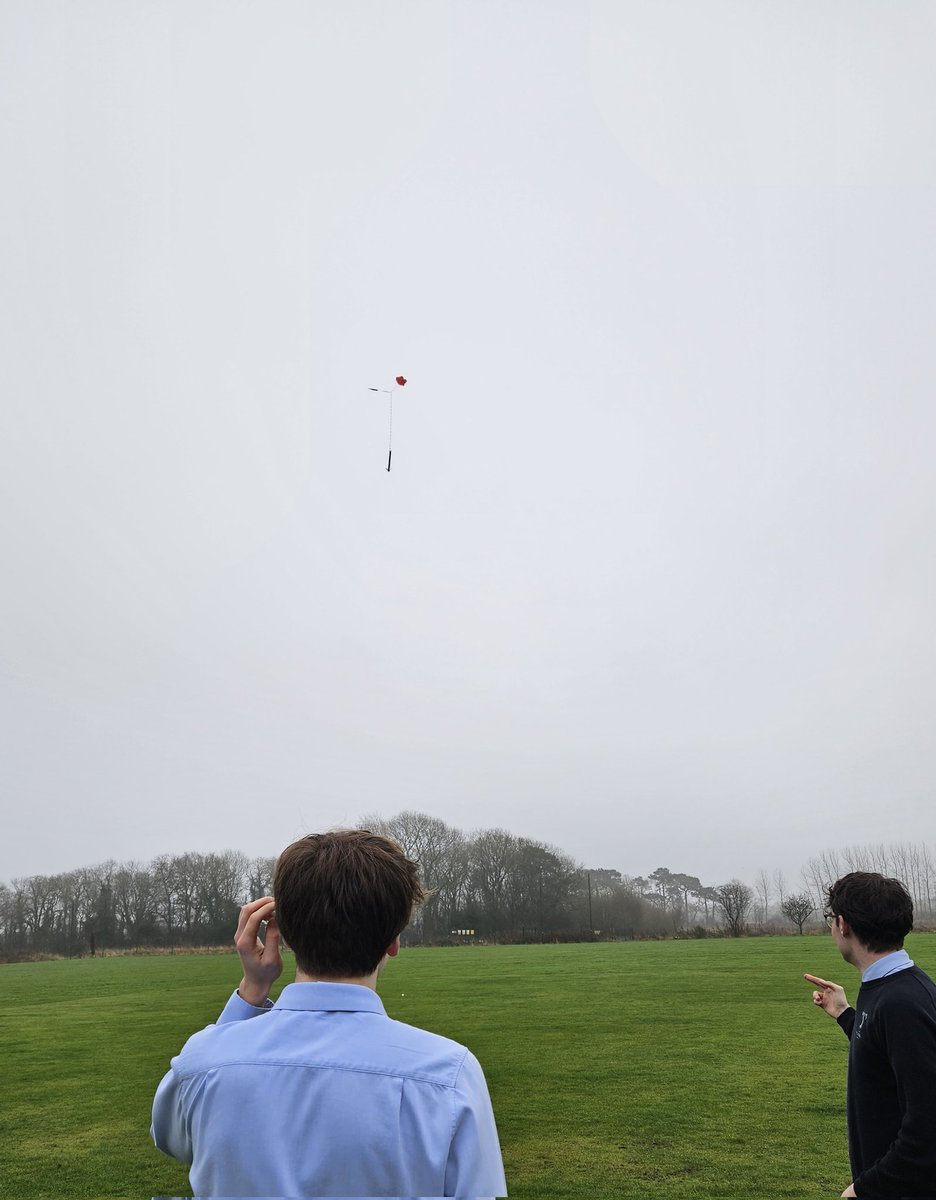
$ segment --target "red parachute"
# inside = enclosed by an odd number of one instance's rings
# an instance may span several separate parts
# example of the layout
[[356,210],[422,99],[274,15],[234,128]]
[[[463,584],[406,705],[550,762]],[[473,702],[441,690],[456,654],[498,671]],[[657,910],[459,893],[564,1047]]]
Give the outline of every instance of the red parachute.
[[406,378],[401,375],[395,376],[395,382],[400,386],[404,386],[407,382]]

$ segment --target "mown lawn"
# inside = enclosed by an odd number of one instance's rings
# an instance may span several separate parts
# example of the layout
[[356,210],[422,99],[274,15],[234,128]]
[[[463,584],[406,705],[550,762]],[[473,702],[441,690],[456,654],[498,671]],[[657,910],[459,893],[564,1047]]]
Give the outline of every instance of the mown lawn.
[[[838,958],[830,938],[818,937],[406,950],[381,979],[381,995],[391,1016],[441,1032],[471,1046],[486,1069],[501,1134],[509,1188],[513,1197],[797,1197],[838,1196],[848,1181],[843,1104],[847,1041],[831,1021],[811,1005],[803,970],[839,980],[854,998],[856,974]],[[177,955],[0,966],[0,1057],[4,1082],[0,1116],[0,1196],[14,1198],[190,1196],[185,1169],[155,1151],[148,1136],[150,1098],[171,1057],[189,1034],[215,1018],[241,975],[235,957]],[[922,968],[936,975],[936,935],[916,934],[907,945]]]

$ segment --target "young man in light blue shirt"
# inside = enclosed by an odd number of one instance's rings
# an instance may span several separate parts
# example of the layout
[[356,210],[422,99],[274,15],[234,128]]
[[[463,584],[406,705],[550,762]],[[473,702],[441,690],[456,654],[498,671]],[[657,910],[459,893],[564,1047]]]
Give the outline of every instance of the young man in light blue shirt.
[[[441,1036],[389,1019],[376,992],[377,978],[389,958],[396,955],[413,907],[425,897],[416,866],[393,841],[357,830],[313,835],[288,846],[277,863],[273,897],[263,897],[243,907],[235,940],[245,977],[216,1023],[190,1038],[160,1084],[154,1100],[152,1134],[158,1148],[191,1165],[190,1180],[195,1196],[216,1197],[469,1197],[507,1195],[502,1160],[486,1081],[477,1059],[464,1047]],[[280,934],[296,952],[296,982],[286,986],[274,1006],[267,995],[282,969]]]

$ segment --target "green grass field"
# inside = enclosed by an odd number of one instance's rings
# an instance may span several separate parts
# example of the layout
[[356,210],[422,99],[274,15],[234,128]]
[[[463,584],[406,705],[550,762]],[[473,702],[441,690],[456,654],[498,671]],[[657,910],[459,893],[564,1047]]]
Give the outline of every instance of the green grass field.
[[[390,1016],[452,1036],[472,1047],[486,1069],[497,1117],[512,1197],[837,1197],[849,1180],[844,1127],[844,1093],[847,1041],[831,1020],[812,1006],[803,971],[842,981],[853,1000],[858,976],[840,960],[829,937],[407,950],[383,974],[380,991]],[[190,1196],[185,1169],[154,1150],[148,1132],[151,1097],[170,1057],[191,1033],[214,1020],[240,976],[236,957],[183,955],[0,965],[0,1051],[4,1082],[0,1121],[0,1196],[21,1198]],[[936,976],[936,935],[916,934],[907,941],[910,954]]]

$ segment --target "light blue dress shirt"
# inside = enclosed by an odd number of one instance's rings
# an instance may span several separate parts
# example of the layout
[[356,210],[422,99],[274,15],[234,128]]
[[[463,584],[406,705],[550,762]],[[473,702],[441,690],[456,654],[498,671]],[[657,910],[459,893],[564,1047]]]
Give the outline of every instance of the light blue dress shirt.
[[234,993],[218,1021],[190,1038],[159,1085],[154,1101],[152,1136],[158,1148],[191,1165],[190,1182],[196,1196],[253,1197],[490,1197],[507,1195],[503,1166],[491,1103],[480,1063],[466,1048],[446,1038],[390,1019],[376,993],[366,986],[306,982],[286,985],[274,1007],[255,1009]]
[[914,966],[913,962],[905,950],[901,949],[886,955],[872,963],[861,976],[861,982],[872,981]]

